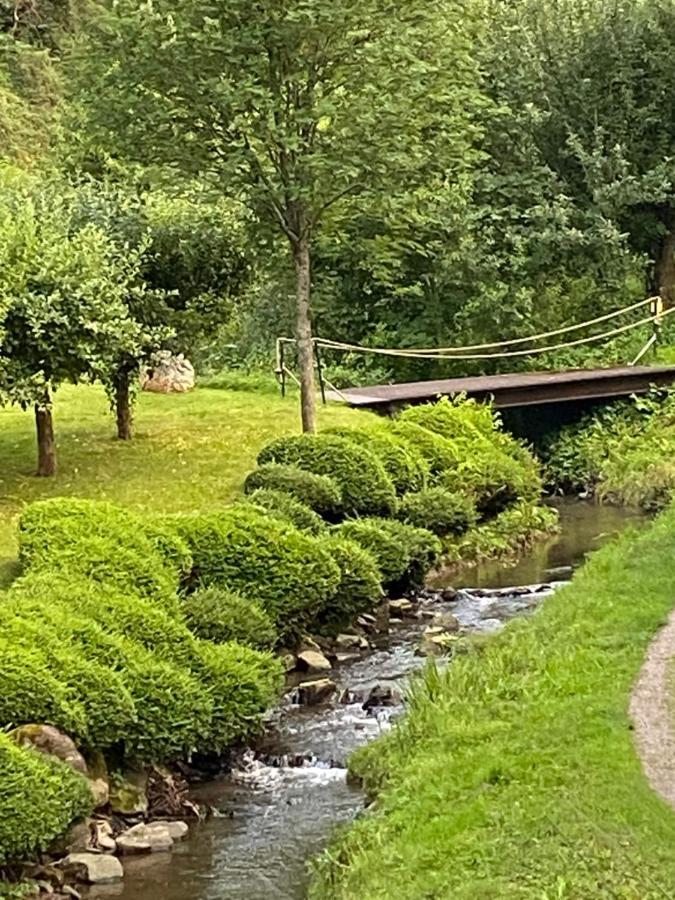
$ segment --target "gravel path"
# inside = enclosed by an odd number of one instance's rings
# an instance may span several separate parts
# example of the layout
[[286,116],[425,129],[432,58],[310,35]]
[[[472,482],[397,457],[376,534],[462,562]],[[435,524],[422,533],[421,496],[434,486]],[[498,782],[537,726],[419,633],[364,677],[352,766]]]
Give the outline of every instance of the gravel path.
[[633,691],[630,704],[630,714],[634,724],[635,741],[645,772],[652,787],[671,807],[675,808],[675,713],[669,687],[669,665],[675,654],[675,611],[672,612],[667,623],[649,647],[646,658]]

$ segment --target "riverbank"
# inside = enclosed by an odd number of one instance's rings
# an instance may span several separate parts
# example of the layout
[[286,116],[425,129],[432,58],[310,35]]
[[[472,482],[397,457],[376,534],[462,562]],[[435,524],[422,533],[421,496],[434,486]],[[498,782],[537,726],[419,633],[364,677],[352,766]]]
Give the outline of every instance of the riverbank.
[[675,888],[675,816],[650,789],[635,751],[628,710],[630,694],[649,642],[672,608],[675,577],[675,510],[670,509],[642,534],[629,533],[599,553],[530,620],[514,623],[502,634],[476,646],[469,655],[457,657],[443,674],[430,669],[413,691],[406,719],[389,735],[356,754],[350,765],[376,801],[370,812],[345,833],[318,863],[312,898],[385,898],[395,883],[397,900],[426,896],[462,898],[591,897],[653,898],[671,896]]

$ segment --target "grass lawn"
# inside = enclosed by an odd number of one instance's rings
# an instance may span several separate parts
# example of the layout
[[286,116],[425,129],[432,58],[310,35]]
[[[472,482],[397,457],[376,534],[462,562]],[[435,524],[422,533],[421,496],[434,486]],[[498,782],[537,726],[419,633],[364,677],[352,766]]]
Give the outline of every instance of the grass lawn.
[[[257,453],[266,442],[279,435],[299,431],[299,407],[296,395],[283,400],[273,391],[228,390],[200,388],[187,395],[140,395],[136,415],[136,436],[130,444],[114,440],[114,423],[103,389],[91,386],[61,388],[55,396],[54,413],[60,471],[54,479],[35,478],[35,441],[33,414],[14,408],[0,409],[0,584],[8,582],[16,570],[16,518],[25,503],[41,498],[64,495],[110,500],[141,511],[177,512],[217,508],[240,493],[244,476],[254,467]],[[359,423],[369,414],[334,405],[319,410],[320,424],[327,426]]]
[[358,754],[352,765],[378,800],[372,812],[349,829],[320,861],[311,897],[337,900],[476,898],[531,898],[535,900],[610,898],[637,900],[675,897],[675,814],[650,790],[634,749],[628,711],[630,692],[650,641],[675,604],[675,508],[670,508],[646,532],[627,534],[595,555],[569,586],[562,589],[531,619],[515,622],[500,635],[477,644],[467,655],[457,657],[442,675],[431,669],[414,689],[408,716],[394,732]]

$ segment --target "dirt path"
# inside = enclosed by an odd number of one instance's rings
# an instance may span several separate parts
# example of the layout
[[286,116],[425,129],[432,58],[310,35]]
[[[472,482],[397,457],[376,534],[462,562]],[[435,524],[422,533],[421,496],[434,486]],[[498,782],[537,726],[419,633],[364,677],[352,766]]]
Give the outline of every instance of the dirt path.
[[675,715],[671,707],[672,702],[669,686],[669,663],[675,656],[675,610],[670,616],[667,624],[659,633],[648,649],[646,659],[634,688],[630,704],[630,714],[634,724],[636,746],[651,787],[675,809],[675,722]]

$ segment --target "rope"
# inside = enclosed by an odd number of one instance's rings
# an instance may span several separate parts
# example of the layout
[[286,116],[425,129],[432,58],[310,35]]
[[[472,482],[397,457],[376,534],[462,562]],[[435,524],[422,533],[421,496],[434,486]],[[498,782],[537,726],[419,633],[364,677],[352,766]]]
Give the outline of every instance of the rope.
[[[470,360],[486,360],[529,356],[583,345],[595,342],[621,334],[650,323],[660,322],[665,317],[675,312],[675,307],[660,313],[599,334],[590,336],[572,341],[537,348],[488,354],[470,354],[446,356],[439,356],[440,351],[433,353],[412,350],[406,351],[382,348],[373,348],[319,339],[313,339],[320,345],[330,349],[361,353],[370,353],[378,355],[416,359],[427,359],[436,360],[440,359],[469,361]],[[507,345],[512,342],[503,342]]]
[[530,336],[497,342],[442,348],[410,348],[409,350],[392,348],[363,348],[363,346],[322,339],[321,344],[329,349],[352,350],[356,352],[365,349],[375,352],[386,349],[388,354],[406,356],[410,353],[430,354],[422,358],[432,358],[431,355],[440,355],[473,350],[479,350],[518,345],[525,343],[533,342],[568,333],[608,321],[656,301],[658,297],[650,297],[620,309],[583,322]]

